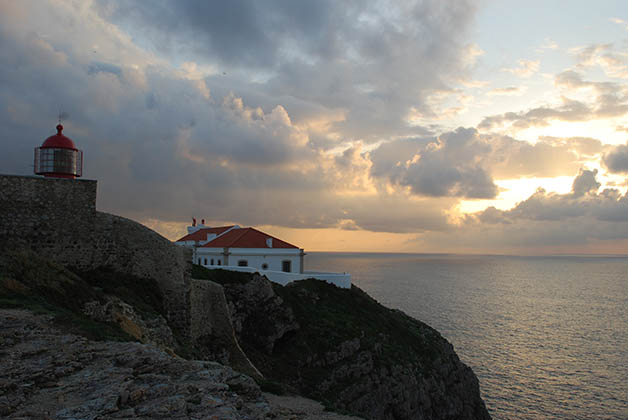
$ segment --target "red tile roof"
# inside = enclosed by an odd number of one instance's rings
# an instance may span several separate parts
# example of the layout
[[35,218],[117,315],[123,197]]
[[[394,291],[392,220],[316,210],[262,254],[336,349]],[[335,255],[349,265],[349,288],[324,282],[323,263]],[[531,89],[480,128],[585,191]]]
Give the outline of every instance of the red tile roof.
[[[267,234],[252,228],[242,228],[240,229],[234,229],[214,239],[203,246],[204,247],[220,248],[224,247],[237,248],[286,248],[299,249],[298,247]],[[269,247],[266,242],[267,238],[272,238],[272,247]]]
[[203,241],[207,240],[207,234],[214,234],[219,235],[226,231],[235,225],[230,226],[202,228],[177,240],[176,242],[183,241]]

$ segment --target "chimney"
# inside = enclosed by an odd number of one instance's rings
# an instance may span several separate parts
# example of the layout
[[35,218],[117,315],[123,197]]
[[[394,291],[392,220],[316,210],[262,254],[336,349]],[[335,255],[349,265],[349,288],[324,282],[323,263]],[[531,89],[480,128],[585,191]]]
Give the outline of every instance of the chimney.
[[188,226],[187,228],[188,234],[189,234],[193,233],[197,231],[202,227],[200,226],[197,227],[196,221],[196,218],[193,218],[193,221],[192,226]]

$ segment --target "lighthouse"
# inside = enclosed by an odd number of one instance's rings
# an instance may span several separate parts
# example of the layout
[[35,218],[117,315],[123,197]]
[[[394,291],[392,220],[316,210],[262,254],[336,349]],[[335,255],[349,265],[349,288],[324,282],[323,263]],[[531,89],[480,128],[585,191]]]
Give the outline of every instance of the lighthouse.
[[69,138],[62,134],[63,126],[59,123],[56,127],[58,133],[47,138],[41,146],[34,149],[34,173],[41,176],[50,177],[76,179],[82,175],[83,152],[77,148],[74,142]]

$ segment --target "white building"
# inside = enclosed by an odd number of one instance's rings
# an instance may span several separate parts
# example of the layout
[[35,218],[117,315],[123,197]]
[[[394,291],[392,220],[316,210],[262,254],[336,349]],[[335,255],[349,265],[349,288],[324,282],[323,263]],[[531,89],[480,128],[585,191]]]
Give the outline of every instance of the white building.
[[284,285],[293,281],[314,278],[326,281],[342,288],[350,288],[351,282],[350,273],[333,273],[311,272],[304,271],[305,250],[253,228],[242,228],[238,225],[218,227],[210,227],[204,226],[204,221],[199,225],[194,224],[188,228],[188,234],[176,241],[178,245],[185,246],[193,249],[193,262],[208,268],[219,268],[239,271],[258,272],[274,282]]

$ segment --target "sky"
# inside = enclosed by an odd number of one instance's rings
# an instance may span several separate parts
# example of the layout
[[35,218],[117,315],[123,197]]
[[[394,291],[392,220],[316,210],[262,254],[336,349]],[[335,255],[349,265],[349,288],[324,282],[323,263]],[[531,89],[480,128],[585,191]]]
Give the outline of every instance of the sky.
[[33,149],[54,132],[60,114],[67,134],[84,152],[84,178],[98,180],[98,209],[140,221],[173,241],[184,235],[193,217],[213,226],[232,224],[256,227],[310,251],[399,252],[439,252],[488,254],[628,254],[628,3],[624,1],[472,0],[364,1],[234,0],[228,1],[0,0],[0,173],[32,175]]

